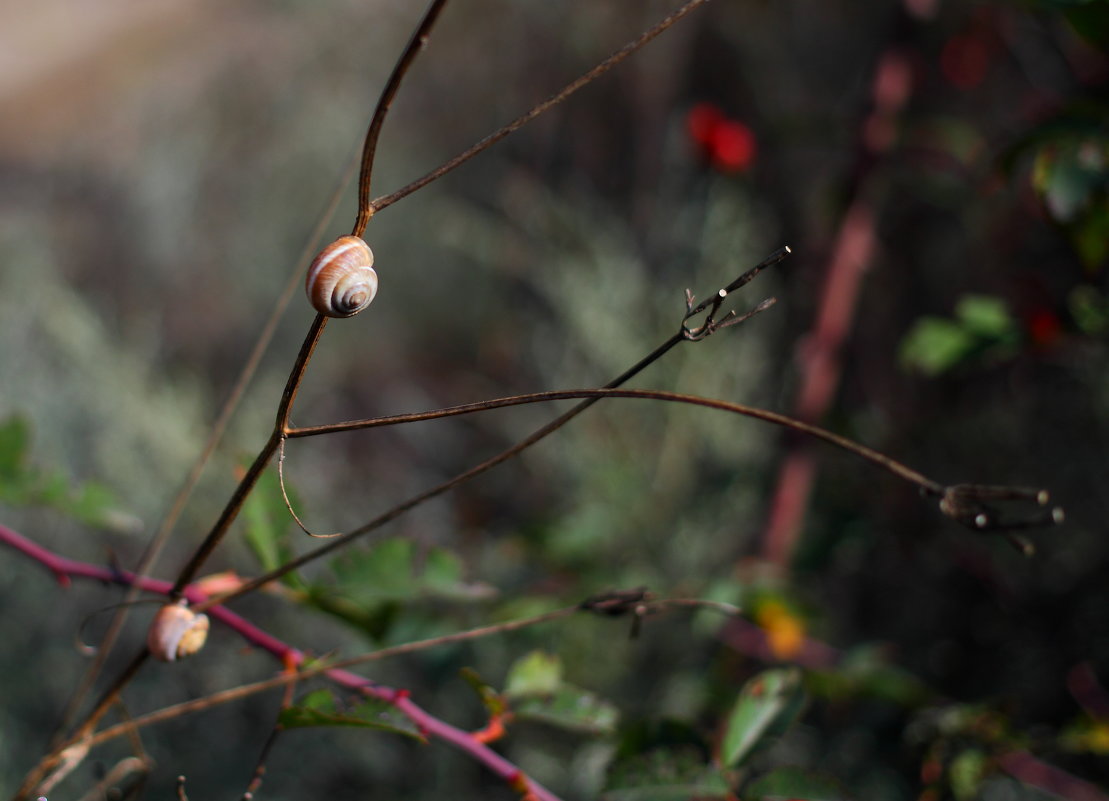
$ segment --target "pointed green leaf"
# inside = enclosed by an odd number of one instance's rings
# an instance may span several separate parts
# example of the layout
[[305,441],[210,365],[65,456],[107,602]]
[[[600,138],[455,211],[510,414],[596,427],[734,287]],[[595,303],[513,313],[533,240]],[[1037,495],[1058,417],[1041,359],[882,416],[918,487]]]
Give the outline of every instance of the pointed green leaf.
[[791,668],[766,671],[751,679],[743,688],[729,718],[721,750],[721,762],[729,767],[738,766],[757,749],[789,728],[799,715],[806,701],[799,669]]

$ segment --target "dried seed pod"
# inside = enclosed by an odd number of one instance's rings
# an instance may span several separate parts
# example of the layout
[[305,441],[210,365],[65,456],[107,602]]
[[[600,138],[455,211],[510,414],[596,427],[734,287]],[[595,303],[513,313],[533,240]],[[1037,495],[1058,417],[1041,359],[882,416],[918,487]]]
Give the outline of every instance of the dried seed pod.
[[148,631],[147,646],[153,656],[161,661],[169,662],[194,654],[202,648],[205,642],[209,628],[208,616],[191,611],[183,601],[164,605],[155,616]]
[[306,280],[306,291],[309,301],[317,311],[325,316],[343,318],[352,316],[368,306],[375,297],[378,286],[378,277],[372,266],[374,261],[372,251],[361,238],[353,236],[344,236],[331,243],[316,256],[309,268]]

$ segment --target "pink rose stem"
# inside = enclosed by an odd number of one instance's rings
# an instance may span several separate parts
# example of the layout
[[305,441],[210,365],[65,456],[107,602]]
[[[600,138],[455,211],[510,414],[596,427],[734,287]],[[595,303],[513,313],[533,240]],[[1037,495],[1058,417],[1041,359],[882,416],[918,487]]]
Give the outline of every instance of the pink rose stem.
[[[448,724],[424,710],[409,698],[407,691],[376,684],[364,677],[347,670],[326,670],[327,677],[340,685],[387,702],[410,719],[424,736],[441,740],[470,755],[507,783],[539,801],[560,801],[559,797],[525,775],[517,766],[474,738],[470,733]],[[59,555],[0,524],[0,543],[6,544],[42,565],[52,573],[60,585],[67,588],[74,577],[137,587],[142,590],[168,597],[174,588],[173,582],[137,576],[129,572],[72,560]],[[217,606],[206,611],[211,618],[233,630],[248,642],[269,652],[284,664],[300,665],[304,659],[304,653],[274,637],[225,607]],[[183,595],[192,605],[208,599],[206,594],[191,586],[185,588]]]
[[[797,352],[801,382],[793,416],[805,422],[816,423],[828,411],[839,385],[841,374],[840,353],[850,333],[863,278],[873,259],[876,239],[876,216],[871,192],[864,191],[879,157],[895,143],[897,118],[911,95],[912,79],[909,57],[899,46],[892,46],[881,55],[875,69],[872,88],[872,110],[861,123],[859,168],[853,199],[844,215],[832,249],[815,324]],[[816,472],[816,459],[808,442],[791,444],[780,468],[762,539],[764,559],[784,567],[793,553],[804,519]]]

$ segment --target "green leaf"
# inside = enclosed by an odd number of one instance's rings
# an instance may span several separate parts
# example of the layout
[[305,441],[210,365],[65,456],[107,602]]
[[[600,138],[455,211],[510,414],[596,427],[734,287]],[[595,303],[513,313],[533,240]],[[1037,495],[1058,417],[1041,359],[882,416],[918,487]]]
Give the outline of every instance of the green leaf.
[[560,728],[593,734],[610,734],[614,732],[618,723],[619,713],[615,706],[590,692],[568,684],[564,684],[552,692],[518,697],[510,704],[514,719],[539,721]]
[[104,521],[107,515],[112,514],[115,504],[115,498],[110,489],[105,486],[95,482],[87,482],[78,488],[75,496],[65,505],[70,513],[77,519],[90,524],[97,525]]
[[487,584],[462,582],[463,565],[455,554],[440,548],[431,548],[421,562],[417,544],[405,537],[385,540],[366,550],[348,551],[330,563],[337,580],[335,586],[323,591],[336,594],[367,609],[389,602],[411,601],[421,598],[442,598],[452,600],[472,601],[487,598],[495,592]]
[[930,698],[930,691],[919,679],[910,673],[889,663],[881,647],[861,645],[848,652],[835,669],[824,671],[809,671],[807,685],[812,693],[835,699],[861,695],[884,700],[902,706],[912,706]]
[[901,343],[899,358],[903,366],[917,370],[929,376],[934,376],[944,372],[960,362],[973,349],[974,337],[957,323],[945,319],[932,317],[924,317],[917,320]]
[[[241,515],[245,525],[244,530],[246,540],[263,570],[268,572],[280,566],[287,558],[289,554],[286,538],[291,519],[281,494],[278,478],[275,471],[266,471],[259,479],[254,490],[243,503]],[[295,497],[290,490],[290,500],[295,502]]]
[[382,541],[368,550],[349,550],[331,563],[337,581],[336,592],[361,605],[372,605],[389,600],[408,600],[416,597],[417,589],[414,577],[415,545],[410,539],[395,538]]
[[752,679],[744,686],[730,715],[721,748],[721,762],[728,767],[736,767],[758,749],[786,731],[798,717],[806,702],[800,671],[794,668],[765,671]]
[[561,661],[558,656],[536,650],[519,659],[510,667],[506,683],[505,694],[511,699],[523,696],[555,692],[561,686],[563,671]]
[[918,319],[902,341],[900,349],[900,360],[903,365],[931,376],[939,375],[976,354],[997,356],[1006,352],[1019,341],[1018,327],[1003,300],[991,296],[977,295],[964,295],[957,301],[954,320],[927,316]]
[[93,482],[75,485],[62,473],[40,470],[29,462],[30,427],[25,418],[15,415],[0,423],[0,500],[15,505],[44,507],[54,509],[80,522],[123,532],[129,532],[141,528],[141,524],[132,517],[118,510],[113,493],[104,485]]
[[1085,267],[1090,271],[1094,271],[1104,266],[1109,259],[1109,198],[1102,198],[1100,202],[1094,203],[1070,230],[1071,239]]
[[333,693],[330,689],[322,689],[310,693],[302,698],[299,704],[282,709],[278,724],[287,729],[318,727],[357,727],[381,730],[403,735],[422,741],[427,741],[408,719],[398,714],[389,703],[376,699],[369,699],[349,708],[340,711]]
[[775,770],[755,780],[745,788],[744,797],[750,801],[785,801],[790,798],[799,801],[840,801],[849,797],[835,779],[794,768],[787,767]]
[[703,753],[696,746],[656,747],[648,751],[619,759],[610,766],[604,790],[600,797],[604,801],[687,801],[694,798],[703,800],[732,798],[728,782],[717,768],[706,763]]
[[1008,310],[1007,305],[1002,299],[991,296],[979,295],[964,295],[958,301],[955,308],[955,315],[965,329],[983,338],[1000,339],[1013,335],[1016,329],[1015,324]]
[[0,481],[7,483],[18,480],[25,469],[30,438],[29,423],[23,416],[13,415],[0,423]]
[[958,801],[966,801],[980,797],[980,790],[987,768],[987,756],[979,749],[967,749],[958,754],[952,762],[949,768],[949,777],[952,790]]
[[495,590],[489,585],[479,582],[464,582],[464,567],[462,561],[455,553],[441,547],[432,547],[427,553],[419,578],[420,590],[423,595],[463,601],[487,599],[495,595]]
[[504,696],[509,702],[514,718],[541,722],[566,729],[597,734],[613,733],[617,724],[619,713],[615,706],[592,693],[563,681],[563,666],[558,656],[536,650],[517,660],[509,669]]

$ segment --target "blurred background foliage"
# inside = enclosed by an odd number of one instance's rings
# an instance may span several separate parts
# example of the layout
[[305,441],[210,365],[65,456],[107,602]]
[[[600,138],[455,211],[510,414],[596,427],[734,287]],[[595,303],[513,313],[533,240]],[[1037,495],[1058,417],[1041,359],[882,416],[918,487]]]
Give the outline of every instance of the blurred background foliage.
[[[906,487],[843,454],[816,447],[813,495],[799,500],[800,536],[781,554],[766,543],[770,501],[793,439],[752,421],[643,401],[606,401],[520,460],[406,516],[368,543],[237,606],[283,639],[316,653],[358,651],[553,608],[608,589],[644,586],[663,596],[708,597],[745,606],[745,622],[675,611],[646,621],[634,640],[627,621],[583,618],[374,665],[373,678],[410,689],[422,706],[449,721],[479,730],[504,702],[522,710],[498,748],[567,798],[721,797],[743,784],[743,798],[1045,798],[1005,774],[1003,754],[1019,748],[1095,784],[1109,784],[1107,524],[1109,517],[1109,106],[1109,5],[1101,0],[885,0],[875,3],[715,0],[609,75],[480,158],[375,217],[368,232],[383,288],[371,312],[329,328],[301,391],[294,421],[305,424],[412,411],[528,391],[601,385],[639,359],[678,326],[686,287],[703,297],[784,243],[795,255],[743,292],[745,305],[776,294],[778,306],[740,328],[676,350],[634,383],[796,411],[839,243],[861,218],[858,296],[838,312],[829,401],[810,416],[941,480],[1048,486],[1067,511],[1067,525],[1034,537],[1039,555],[1026,561],[999,539],[968,535]],[[54,1],[0,11],[0,377],[1,521],[71,558],[132,565],[183,478],[246,356],[361,137],[377,94],[422,5],[398,0],[259,3],[105,0],[94,7]],[[401,93],[381,139],[374,195],[399,187],[492,131],[633,37],[673,6],[656,0],[469,0],[452,4]],[[304,518],[317,530],[347,529],[504,447],[553,413],[530,406],[460,419],[293,442],[286,467]],[[120,597],[117,589],[55,586],[44,572],[9,552],[0,563],[6,671],[0,685],[0,791],[10,790],[41,752],[81,669],[73,638],[86,615]],[[512,792],[459,754],[384,733],[311,727],[279,739],[263,797],[512,798]],[[278,710],[273,696],[159,726],[143,738],[157,765],[148,797],[170,797],[173,776],[186,773],[195,798],[241,790]],[[169,577],[220,511],[240,466],[261,444],[310,313],[299,293],[156,573]],[[135,712],[271,674],[275,666],[219,630],[198,660],[147,671],[127,696]],[[309,544],[293,533],[270,483],[209,569],[250,573]],[[558,718],[567,687],[591,725]],[[328,233],[345,233],[354,209],[350,187]],[[112,746],[82,770],[85,782],[124,748]]]

